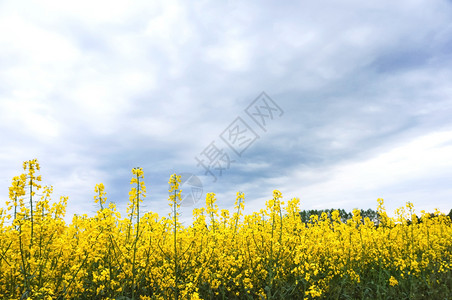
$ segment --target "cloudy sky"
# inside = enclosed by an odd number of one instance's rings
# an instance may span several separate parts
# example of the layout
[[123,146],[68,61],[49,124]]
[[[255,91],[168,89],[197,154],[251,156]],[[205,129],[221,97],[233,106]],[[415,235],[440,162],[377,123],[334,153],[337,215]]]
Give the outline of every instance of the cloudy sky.
[[[193,178],[198,178],[204,193],[216,192],[219,208],[232,208],[237,190],[245,193],[248,213],[263,208],[275,189],[280,189],[285,199],[299,197],[303,209],[344,208],[377,208],[376,198],[384,198],[390,212],[410,200],[418,211],[438,208],[447,214],[452,204],[452,2],[444,0],[368,1],[350,0],[282,1],[145,1],[13,1],[0,1],[0,204],[6,202],[12,177],[21,174],[22,161],[39,158],[44,185],[53,185],[55,201],[62,195],[69,196],[68,215],[96,212],[93,200],[95,183],[104,182],[109,199],[123,211],[127,203],[132,167],[143,167],[148,191],[144,209],[168,214],[168,178],[174,172],[196,175],[184,184],[185,192],[197,186]],[[181,209],[185,218],[190,219],[192,205]],[[202,199],[193,205],[202,206]]]

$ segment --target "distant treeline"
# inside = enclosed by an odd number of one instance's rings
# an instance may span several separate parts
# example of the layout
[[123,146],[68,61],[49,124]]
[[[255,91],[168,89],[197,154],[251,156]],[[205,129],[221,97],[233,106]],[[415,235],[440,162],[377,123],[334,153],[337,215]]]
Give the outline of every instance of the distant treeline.
[[[326,213],[329,219],[331,220],[331,215],[333,211],[338,211],[342,222],[345,223],[354,216],[351,211],[347,211],[343,209],[325,209],[321,210],[304,210],[300,212],[300,217],[304,223],[311,223],[311,216],[316,215],[320,218],[322,213]],[[363,221],[367,217],[373,222],[377,224],[379,223],[379,215],[377,211],[370,209],[365,210],[361,208],[360,213]],[[452,208],[448,215],[452,221]],[[417,216],[419,222],[422,220]],[[432,212],[431,217],[435,216]]]

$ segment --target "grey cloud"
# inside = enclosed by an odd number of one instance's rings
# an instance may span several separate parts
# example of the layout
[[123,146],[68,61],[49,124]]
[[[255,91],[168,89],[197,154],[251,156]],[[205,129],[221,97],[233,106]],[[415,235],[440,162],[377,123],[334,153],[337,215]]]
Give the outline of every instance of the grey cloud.
[[[333,178],[335,168],[367,160],[422,135],[450,127],[451,100],[450,79],[450,4],[440,1],[368,3],[360,1],[330,2],[286,2],[276,5],[267,1],[261,2],[180,5],[176,10],[144,7],[127,10],[118,20],[92,19],[64,12],[62,18],[55,15],[44,21],[24,15],[38,27],[58,34],[68,40],[78,54],[63,65],[36,65],[43,72],[52,80],[41,93],[45,101],[46,113],[59,123],[60,134],[53,138],[29,134],[25,126],[13,127],[0,121],[1,140],[7,142],[0,157],[16,158],[18,167],[26,155],[42,154],[43,168],[48,168],[51,183],[60,184],[61,192],[75,192],[73,211],[91,209],[92,191],[97,180],[105,183],[110,199],[125,208],[128,195],[131,167],[140,166],[144,168],[148,190],[147,209],[166,212],[168,176],[174,172],[191,172],[201,177],[207,191],[216,191],[224,206],[232,205],[238,190],[246,191],[257,209],[259,201],[270,197],[273,187],[302,193],[311,187]],[[230,124],[238,116],[246,117],[243,110],[264,90],[284,111],[284,115],[270,124],[266,133],[255,126],[260,138],[229,168],[214,184],[193,159]],[[0,49],[0,57],[8,67],[0,72],[3,83],[18,66],[35,71],[23,56],[11,57],[11,48]],[[321,196],[322,190],[311,198],[337,204],[352,205],[357,198],[352,192],[341,200]],[[38,91],[39,84],[25,80],[13,83],[16,88]],[[0,101],[14,94],[9,84],[0,84]],[[423,189],[442,189],[432,179],[425,179]],[[417,185],[414,181],[401,184],[396,193]],[[21,49],[25,55],[30,50]]]

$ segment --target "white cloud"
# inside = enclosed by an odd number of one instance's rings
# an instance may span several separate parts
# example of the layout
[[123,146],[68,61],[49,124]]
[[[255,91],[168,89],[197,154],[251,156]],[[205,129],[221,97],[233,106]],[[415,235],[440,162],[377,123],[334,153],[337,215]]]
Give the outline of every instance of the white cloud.
[[53,116],[52,109],[44,102],[38,102],[34,96],[33,92],[19,91],[13,91],[11,99],[3,99],[0,103],[0,108],[2,112],[1,114],[4,124],[9,124],[11,132],[20,132],[20,134],[33,139],[41,139],[55,138],[59,136],[60,132],[60,127],[58,121]]
[[213,63],[218,65],[222,70],[231,71],[247,71],[253,58],[253,51],[258,51],[258,49],[254,49],[254,47],[251,47],[251,41],[244,39],[239,39],[232,37],[219,44],[215,45],[207,48],[206,53],[206,58],[209,63]]
[[[3,29],[0,38],[0,43],[4,45],[7,50],[15,56],[21,59],[21,62],[26,65],[39,63],[50,67],[57,64],[70,62],[77,58],[80,54],[68,39],[64,36],[54,31],[50,31],[46,28],[39,27],[30,21],[16,15],[4,17],[0,19],[0,25]],[[50,70],[42,70],[47,72]]]
[[[362,161],[348,161],[326,169],[299,171],[294,174],[293,179],[301,188],[289,184],[290,195],[298,195],[311,207],[317,208],[346,207],[357,207],[362,208],[375,207],[376,199],[381,197],[390,199],[388,207],[393,208],[407,201],[411,201],[422,207],[427,207],[431,210],[436,204],[442,209],[447,209],[447,204],[442,190],[436,191],[433,187],[428,194],[432,202],[425,201],[425,191],[426,185],[439,178],[452,178],[452,131],[443,131],[428,134],[396,147],[388,149],[384,152]],[[320,182],[312,184],[303,182],[311,179],[320,176]],[[397,200],[397,196],[403,197]]]

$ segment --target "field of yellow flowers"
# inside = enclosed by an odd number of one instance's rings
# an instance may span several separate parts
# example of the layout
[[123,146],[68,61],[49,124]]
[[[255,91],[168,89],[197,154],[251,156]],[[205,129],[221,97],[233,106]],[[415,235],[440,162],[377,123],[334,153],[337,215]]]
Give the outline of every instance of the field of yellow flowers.
[[214,193],[207,194],[205,208],[194,209],[192,225],[184,226],[179,222],[178,205],[180,198],[179,177],[173,174],[170,179],[169,216],[161,217],[152,212],[143,212],[140,206],[146,195],[143,172],[140,168],[133,169],[127,214],[123,219],[112,202],[108,204],[104,184],[97,184],[94,189],[94,202],[100,206],[95,216],[75,215],[69,225],[63,219],[68,198],[63,196],[57,202],[52,202],[52,187],[41,185],[40,167],[36,159],[24,163],[24,174],[13,178],[6,209],[0,209],[0,299],[313,299],[452,299],[452,278],[451,265],[452,243],[452,226],[450,218],[437,211],[433,214],[423,213],[415,218],[413,207],[410,203],[396,211],[396,217],[389,217],[384,208],[382,199],[378,199],[379,224],[362,218],[356,209],[352,218],[342,223],[338,210],[329,215],[312,216],[310,222],[302,223],[299,212],[299,198],[284,201],[281,193],[275,190],[265,209],[248,215],[243,214],[245,198],[243,193],[238,193],[233,211],[218,210]]

